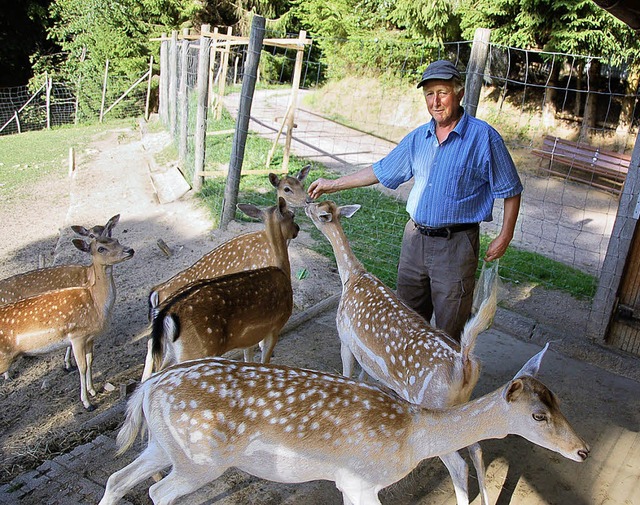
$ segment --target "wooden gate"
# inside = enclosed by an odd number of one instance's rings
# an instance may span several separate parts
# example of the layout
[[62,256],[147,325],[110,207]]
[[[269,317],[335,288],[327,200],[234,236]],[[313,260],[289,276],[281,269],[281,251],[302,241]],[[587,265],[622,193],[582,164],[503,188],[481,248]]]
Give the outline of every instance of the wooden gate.
[[606,340],[609,344],[627,352],[640,356],[640,233],[636,227],[622,277],[617,302],[615,306]]

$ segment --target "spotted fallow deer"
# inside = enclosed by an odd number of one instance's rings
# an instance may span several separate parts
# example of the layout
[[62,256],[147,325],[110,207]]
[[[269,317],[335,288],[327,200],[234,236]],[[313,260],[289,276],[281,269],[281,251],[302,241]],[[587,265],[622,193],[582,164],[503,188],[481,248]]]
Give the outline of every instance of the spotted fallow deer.
[[289,206],[298,208],[303,207],[312,201],[308,195],[304,187],[304,181],[308,175],[312,165],[307,165],[302,168],[298,174],[294,176],[290,175],[286,175],[281,178],[276,173],[269,173],[268,176],[270,182],[276,189],[277,196],[284,198]]
[[[87,284],[88,280],[87,274],[88,270],[85,265],[75,264],[67,264],[37,269],[15,275],[0,281],[0,305],[8,304],[26,298],[56,289],[83,286]],[[96,225],[88,229],[78,225],[70,226],[76,234],[93,239],[99,237],[111,237],[112,231],[119,220],[119,214],[110,218],[105,225]],[[71,368],[71,347],[67,347],[64,359],[64,367],[68,372]]]
[[253,205],[239,204],[238,208],[250,217],[262,220],[264,229],[239,235],[222,244],[206,254],[192,265],[164,282],[152,288],[149,295],[150,320],[153,309],[177,291],[190,283],[246,270],[263,268],[277,265],[283,255],[288,255],[287,248],[290,240],[296,237],[300,228],[294,221],[294,214],[288,207],[284,198],[278,198],[278,204],[262,211]]
[[116,290],[112,273],[113,265],[129,259],[134,255],[133,249],[123,246],[116,238],[98,237],[87,243],[79,238],[72,241],[79,250],[91,253],[92,264],[86,267],[87,284],[83,285],[52,290],[5,305],[0,307],[0,372],[8,376],[9,365],[19,356],[42,354],[71,345],[80,375],[80,396],[85,409],[93,409],[87,394],[95,395],[92,379],[93,340],[104,331],[108,323],[116,295]]
[[[309,204],[305,209],[307,215],[332,245],[342,283],[342,293],[336,316],[337,327],[341,344],[341,354],[344,376],[351,377],[355,358],[364,371],[407,401],[428,408],[443,408],[466,402],[470,397],[479,377],[480,365],[472,353],[478,334],[489,326],[496,310],[497,294],[495,288],[480,307],[474,317],[467,322],[459,344],[444,332],[432,326],[400,300],[392,290],[365,269],[353,253],[340,222],[340,216],[350,217],[361,207],[357,205],[338,207],[332,200]],[[440,455],[451,476],[459,505],[468,505],[468,466],[458,452]],[[488,495],[484,481],[485,473],[480,446],[476,444],[469,448],[477,474],[483,505],[488,505]]]
[[165,468],[172,468],[167,476],[150,487],[149,494],[155,505],[168,505],[218,478],[229,468],[234,467],[264,479],[286,483],[296,483],[320,479],[333,481],[342,493],[345,504],[370,505],[380,504],[379,491],[406,476],[424,459],[451,453],[484,439],[493,439],[515,434],[577,462],[583,462],[589,455],[590,448],[575,432],[560,410],[556,396],[535,378],[546,348],[528,361],[512,380],[497,390],[473,401],[441,410],[429,410],[382,391],[378,387],[327,373],[278,365],[247,364],[216,358],[201,359],[174,366],[154,376],[135,391],[128,404],[126,419],[118,435],[119,454],[124,453],[134,442],[143,425],[148,428],[149,440],[146,449],[131,463],[109,477],[100,505],[114,505],[135,485]]
[[174,293],[160,305],[153,309],[152,328],[142,381],[146,380],[154,370],[160,370],[173,363],[209,356],[219,356],[233,349],[243,349],[245,361],[252,361],[255,344],[261,343],[262,349],[261,362],[268,362],[278,339],[280,331],[291,315],[293,308],[293,297],[288,249],[288,240],[297,236],[299,227],[293,220],[293,213],[287,209],[285,201],[280,197],[278,206],[263,210],[251,205],[242,204],[238,206],[246,215],[263,220],[266,227],[264,235],[255,237],[254,244],[262,242],[262,250],[255,251],[256,255],[263,255],[257,264],[270,263],[269,267],[248,269],[250,250],[239,250],[237,260],[232,259],[229,248],[218,264],[208,269],[207,275],[211,276],[214,269],[223,270],[226,266],[229,270],[244,266],[244,270],[224,275],[219,275],[193,282]]

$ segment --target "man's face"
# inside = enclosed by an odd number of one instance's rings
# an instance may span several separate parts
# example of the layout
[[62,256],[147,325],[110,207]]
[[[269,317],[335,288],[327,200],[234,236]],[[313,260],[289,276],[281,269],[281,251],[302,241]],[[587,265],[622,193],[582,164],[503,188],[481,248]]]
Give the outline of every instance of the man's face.
[[454,91],[453,81],[441,80],[430,80],[423,86],[423,90],[428,110],[431,115],[439,126],[447,127],[459,119],[459,111],[460,103],[464,94],[464,90],[461,90],[457,95]]

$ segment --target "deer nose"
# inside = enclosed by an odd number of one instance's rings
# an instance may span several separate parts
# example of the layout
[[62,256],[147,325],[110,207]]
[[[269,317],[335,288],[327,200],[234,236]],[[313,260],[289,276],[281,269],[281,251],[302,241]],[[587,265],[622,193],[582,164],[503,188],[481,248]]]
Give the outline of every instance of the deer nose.
[[587,445],[585,448],[578,451],[578,455],[583,461],[587,459],[590,453],[590,449]]
[[127,255],[128,257],[132,257],[133,256],[135,252],[134,249],[133,249],[129,247],[125,247],[123,251],[123,253]]

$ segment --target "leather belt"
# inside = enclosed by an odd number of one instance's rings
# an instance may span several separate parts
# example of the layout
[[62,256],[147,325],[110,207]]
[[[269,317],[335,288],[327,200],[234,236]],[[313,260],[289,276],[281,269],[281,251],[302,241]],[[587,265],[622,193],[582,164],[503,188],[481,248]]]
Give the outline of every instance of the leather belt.
[[468,223],[451,225],[446,227],[436,228],[424,226],[417,224],[414,220],[414,225],[417,230],[423,235],[431,237],[439,237],[450,238],[452,234],[457,232],[471,229],[479,227],[479,223]]

